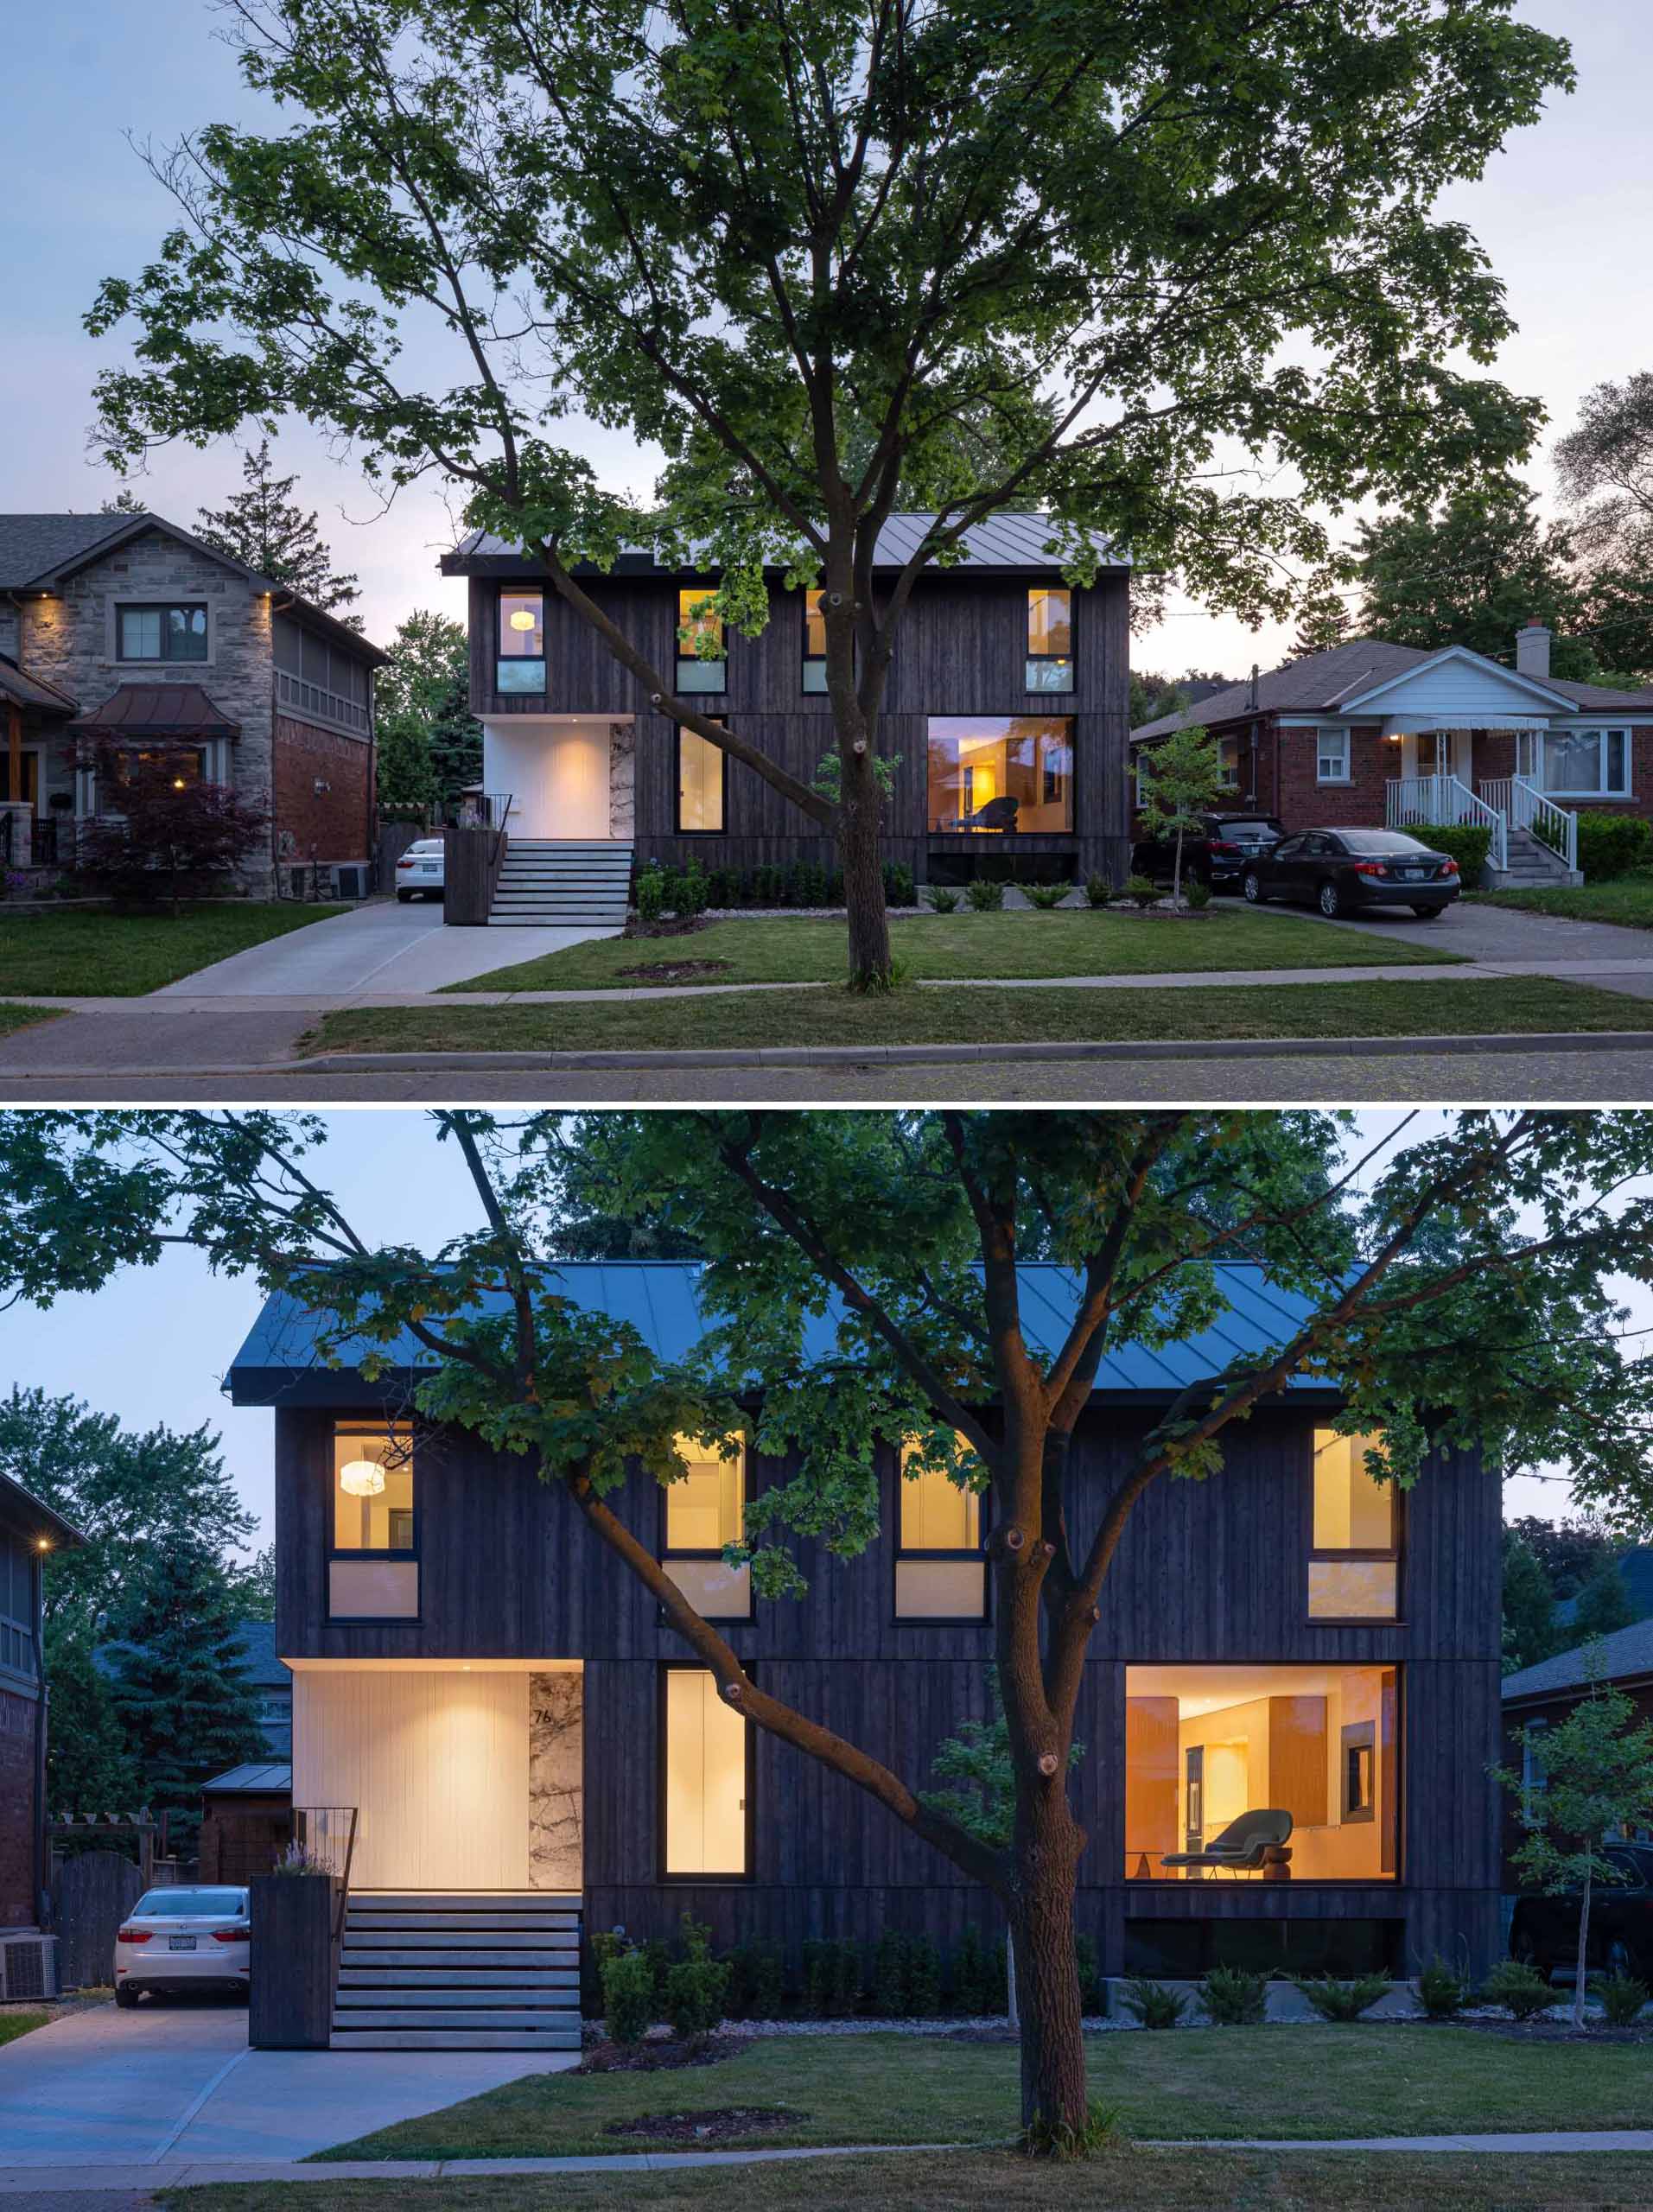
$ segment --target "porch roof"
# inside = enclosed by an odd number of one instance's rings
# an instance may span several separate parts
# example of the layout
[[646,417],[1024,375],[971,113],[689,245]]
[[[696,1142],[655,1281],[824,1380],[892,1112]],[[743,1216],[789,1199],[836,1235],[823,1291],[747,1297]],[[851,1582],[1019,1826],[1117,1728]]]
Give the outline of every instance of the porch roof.
[[[1315,1309],[1311,1300],[1271,1282],[1256,1264],[1222,1263],[1216,1269],[1227,1309],[1209,1330],[1156,1350],[1132,1342],[1112,1346],[1103,1357],[1096,1393],[1168,1396],[1253,1357],[1291,1335]],[[674,1262],[563,1262],[553,1270],[557,1289],[583,1310],[602,1313],[633,1326],[656,1357],[671,1363],[688,1358],[715,1319],[702,1306],[700,1264]],[[226,1390],[236,1405],[340,1403],[362,1395],[362,1386],[350,1370],[328,1367],[319,1354],[321,1321],[289,1293],[270,1296],[227,1373]],[[1033,1350],[1048,1357],[1059,1347],[1078,1309],[1083,1279],[1073,1270],[1042,1262],[1019,1269],[1022,1330]],[[389,1346],[362,1345],[363,1357],[372,1349],[402,1378],[435,1368],[435,1357],[408,1334]],[[844,1308],[836,1299],[827,1312],[805,1324],[805,1350],[811,1357],[827,1356],[835,1346]],[[1298,1376],[1286,1386],[1291,1395],[1337,1396],[1336,1383],[1321,1376]],[[486,1300],[486,1310],[505,1310],[504,1294]]]
[[78,717],[71,726],[76,732],[111,737],[119,741],[139,743],[159,737],[178,737],[207,740],[238,737],[242,725],[223,714],[201,686],[194,683],[156,684],[123,683],[93,711]]
[[0,653],[0,697],[20,707],[56,715],[72,715],[78,711],[78,702],[56,687],[29,673],[10,657]]

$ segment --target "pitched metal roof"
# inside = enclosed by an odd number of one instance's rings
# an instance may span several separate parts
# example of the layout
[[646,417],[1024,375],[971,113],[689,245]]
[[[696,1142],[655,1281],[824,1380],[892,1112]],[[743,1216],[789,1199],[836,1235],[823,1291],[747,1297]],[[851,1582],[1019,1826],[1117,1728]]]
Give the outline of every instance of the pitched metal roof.
[[[1099,1392],[1173,1394],[1284,1339],[1314,1310],[1312,1301],[1272,1284],[1259,1266],[1229,1262],[1217,1270],[1228,1308],[1207,1332],[1154,1351],[1131,1342],[1113,1346],[1104,1354],[1095,1387]],[[700,1298],[701,1268],[691,1262],[563,1262],[556,1270],[557,1288],[578,1306],[632,1325],[656,1357],[666,1363],[687,1358],[710,1325]],[[236,1405],[296,1402],[295,1385],[302,1377],[331,1378],[330,1395],[350,1380],[324,1364],[317,1351],[321,1322],[290,1294],[270,1296],[229,1370],[228,1389]],[[1082,1281],[1075,1272],[1050,1263],[1030,1263],[1019,1269],[1023,1331],[1033,1350],[1048,1357],[1059,1349],[1077,1311]],[[837,1303],[805,1325],[805,1348],[811,1358],[827,1356],[835,1345],[842,1307]],[[436,1357],[408,1334],[380,1353],[404,1375],[431,1370]],[[1324,1394],[1332,1387],[1323,1376],[1295,1376],[1287,1389]],[[486,1310],[504,1310],[504,1294],[485,1300]]]
[[228,1795],[291,1795],[292,1770],[289,1763],[245,1763],[234,1767],[200,1784],[201,1794]]
[[[1371,638],[1345,641],[1325,652],[1302,656],[1259,675],[1254,700],[1249,679],[1137,728],[1130,733],[1133,742],[1167,734],[1187,727],[1211,725],[1258,712],[1332,713],[1347,701],[1438,658],[1438,651],[1408,647]],[[1628,693],[1547,677],[1543,686],[1585,707],[1637,707],[1653,713],[1653,691]],[[1487,664],[1509,676],[1517,673],[1489,660]]]
[[[1059,559],[1047,550],[1053,527],[1050,518],[1039,513],[1001,513],[970,527],[963,534],[963,545],[968,557],[966,569],[1055,569]],[[880,532],[874,557],[877,568],[900,569],[911,558],[933,519],[931,512],[914,511],[892,513]],[[525,569],[529,565],[519,547],[511,540],[479,531],[471,533],[441,561],[443,574],[462,574],[480,564],[520,563]],[[649,545],[625,547],[617,563],[616,573],[679,573],[657,565]],[[1129,567],[1128,555],[1097,540],[1103,566],[1122,569]]]
[[35,709],[42,712],[72,714],[77,711],[78,702],[54,686],[23,671],[11,657],[0,654],[0,696],[22,707]]
[[242,725],[224,715],[200,685],[194,683],[124,683],[91,712],[79,717],[73,726],[78,731],[112,736],[137,742],[161,735],[208,739],[238,736]]
[[[1501,1688],[1504,1702],[1543,1698],[1587,1686],[1592,1644],[1587,1642],[1505,1677]],[[1601,1668],[1607,1681],[1624,1680],[1653,1675],[1653,1618],[1646,1618],[1598,1639]]]

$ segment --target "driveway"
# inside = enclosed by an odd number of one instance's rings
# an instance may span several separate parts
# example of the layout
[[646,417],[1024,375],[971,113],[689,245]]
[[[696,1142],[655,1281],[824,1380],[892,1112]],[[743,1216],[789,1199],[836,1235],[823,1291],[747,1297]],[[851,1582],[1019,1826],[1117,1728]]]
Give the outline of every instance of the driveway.
[[1301,917],[1362,937],[1373,944],[1373,961],[1382,960],[1381,946],[1415,943],[1515,972],[1551,973],[1602,963],[1630,969],[1653,969],[1653,931],[1602,923],[1562,919],[1521,909],[1499,907],[1471,899],[1453,906],[1437,922],[1422,922],[1401,909],[1327,923],[1313,907],[1273,904],[1253,911]]
[[6,2168],[138,2167],[164,2160],[252,2161],[301,2158],[391,2122],[436,2109],[531,2073],[564,2071],[578,2063],[575,2053],[252,2051],[247,2045],[247,2010],[238,2005],[185,1999],[120,2012],[111,2003],[67,2017],[0,2048],[0,2164]]
[[444,926],[441,903],[376,899],[350,912],[245,950],[150,995],[153,999],[261,998],[336,999],[345,1002],[365,989],[425,992],[615,931],[596,928]]

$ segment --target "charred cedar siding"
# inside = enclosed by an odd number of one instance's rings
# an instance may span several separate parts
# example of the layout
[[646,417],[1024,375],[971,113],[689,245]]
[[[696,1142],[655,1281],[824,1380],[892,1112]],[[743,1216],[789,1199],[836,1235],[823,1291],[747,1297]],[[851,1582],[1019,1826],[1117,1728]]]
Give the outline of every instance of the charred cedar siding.
[[[1123,861],[1128,827],[1128,585],[1122,573],[1104,574],[1092,589],[1074,593],[1076,683],[1072,694],[1024,692],[1027,590],[1040,573],[926,576],[913,594],[897,641],[881,726],[878,750],[901,761],[886,812],[886,855],[923,874],[928,850],[1075,854],[1080,874]],[[642,686],[614,660],[601,640],[547,588],[545,600],[547,691],[542,699],[493,691],[498,592],[510,582],[490,576],[470,579],[471,702],[478,715],[631,714],[638,719],[635,837],[639,859],[739,867],[833,859],[833,844],[793,804],[738,761],[728,764],[727,830],[721,836],[677,833],[675,722],[651,710]],[[1075,826],[1072,835],[928,837],[925,741],[931,715],[1070,715],[1075,722]],[[802,691],[803,619],[800,595],[771,586],[771,620],[755,640],[728,633],[728,692],[696,696],[706,713],[730,719],[779,766],[808,785],[831,742],[830,700]],[[670,680],[675,662],[677,579],[608,577],[588,585],[592,596]]]
[[[1075,1726],[1087,1752],[1071,1784],[1087,1836],[1078,1924],[1095,1936],[1105,1971],[1122,1971],[1127,1920],[1233,1917],[1389,1921],[1408,1971],[1438,1953],[1488,1964],[1497,1948],[1498,1804],[1485,1769],[1499,1745],[1500,1677],[1496,1658],[1500,1485],[1473,1454],[1441,1457],[1404,1504],[1405,1618],[1393,1625],[1339,1627],[1306,1618],[1313,1411],[1263,1412],[1233,1439],[1224,1471],[1207,1484],[1162,1481],[1138,1505],[1110,1574]],[[568,1498],[516,1461],[449,1432],[422,1435],[416,1450],[423,1617],[417,1624],[328,1624],[325,1600],[332,1414],[287,1408],[277,1414],[278,1638],[283,1656],[444,1662],[473,1656],[582,1659],[586,1688],[586,1893],[591,1925],[669,1936],[684,1909],[711,1923],[718,1941],[774,1940],[796,1958],[804,1935],[874,1938],[887,1925],[931,1935],[945,1951],[967,1922],[991,1934],[998,1912],[989,1898],[843,1781],[761,1734],[756,1741],[753,1868],[743,1882],[661,1883],[658,1751],[659,1668],[690,1656],[641,1586],[588,1535]],[[1402,1670],[1400,1882],[1364,1887],[1124,1882],[1123,1747],[1128,1663],[1396,1664]],[[753,1622],[724,1625],[732,1647],[764,1684],[924,1787],[936,1746],[966,1718],[986,1718],[989,1624],[896,1622],[893,1611],[897,1470],[886,1452],[884,1535],[860,1560],[829,1560],[799,1544],[811,1592],[802,1602],[758,1603]],[[1086,1541],[1146,1415],[1136,1407],[1100,1409],[1080,1427],[1068,1508],[1076,1542]],[[629,1526],[656,1540],[658,1492],[639,1475],[615,1498]]]

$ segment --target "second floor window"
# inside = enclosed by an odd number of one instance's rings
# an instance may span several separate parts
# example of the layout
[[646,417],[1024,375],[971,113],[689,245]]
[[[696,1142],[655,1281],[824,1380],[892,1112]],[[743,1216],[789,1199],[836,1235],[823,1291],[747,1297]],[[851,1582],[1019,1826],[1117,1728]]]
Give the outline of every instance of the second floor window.
[[501,694],[543,694],[547,687],[543,593],[536,591],[505,591],[499,594],[495,690]]
[[749,1618],[752,1612],[749,1568],[728,1566],[722,1557],[726,1546],[741,1541],[746,1475],[744,1448],[727,1456],[701,1440],[680,1436],[674,1440],[689,1473],[666,1487],[664,1497],[664,1565],[672,1580],[703,1616],[712,1618]]
[[1376,1481],[1365,1467],[1367,1451],[1378,1439],[1344,1436],[1326,1428],[1314,1432],[1313,1532],[1308,1577],[1308,1612],[1311,1618],[1392,1620],[1398,1615],[1399,1573],[1397,1497],[1392,1483]]
[[975,1491],[961,1488],[944,1472],[912,1470],[912,1447],[902,1451],[898,1490],[898,1546],[895,1573],[895,1611],[898,1618],[942,1619],[980,1619],[986,1611],[986,1569],[982,1541],[980,1497]]
[[339,1552],[410,1553],[416,1549],[413,1454],[411,1428],[404,1423],[337,1423],[334,1438],[334,1549]]
[[208,628],[207,609],[204,604],[162,603],[118,607],[117,613],[117,658],[122,661],[200,663],[207,659]]
[[802,676],[802,689],[804,693],[823,694],[827,691],[826,628],[823,609],[823,590],[810,589],[804,594],[804,626]]
[[685,833],[719,833],[726,827],[726,770],[728,756],[722,748],[690,729],[679,727],[677,733],[677,830]]
[[1027,626],[1025,685],[1028,691],[1068,692],[1075,689],[1071,639],[1071,593],[1066,588],[1039,587],[1028,590],[1027,613]]
[[727,688],[727,664],[723,623],[712,593],[704,586],[678,592],[678,652],[676,683],[679,692],[723,692]]

